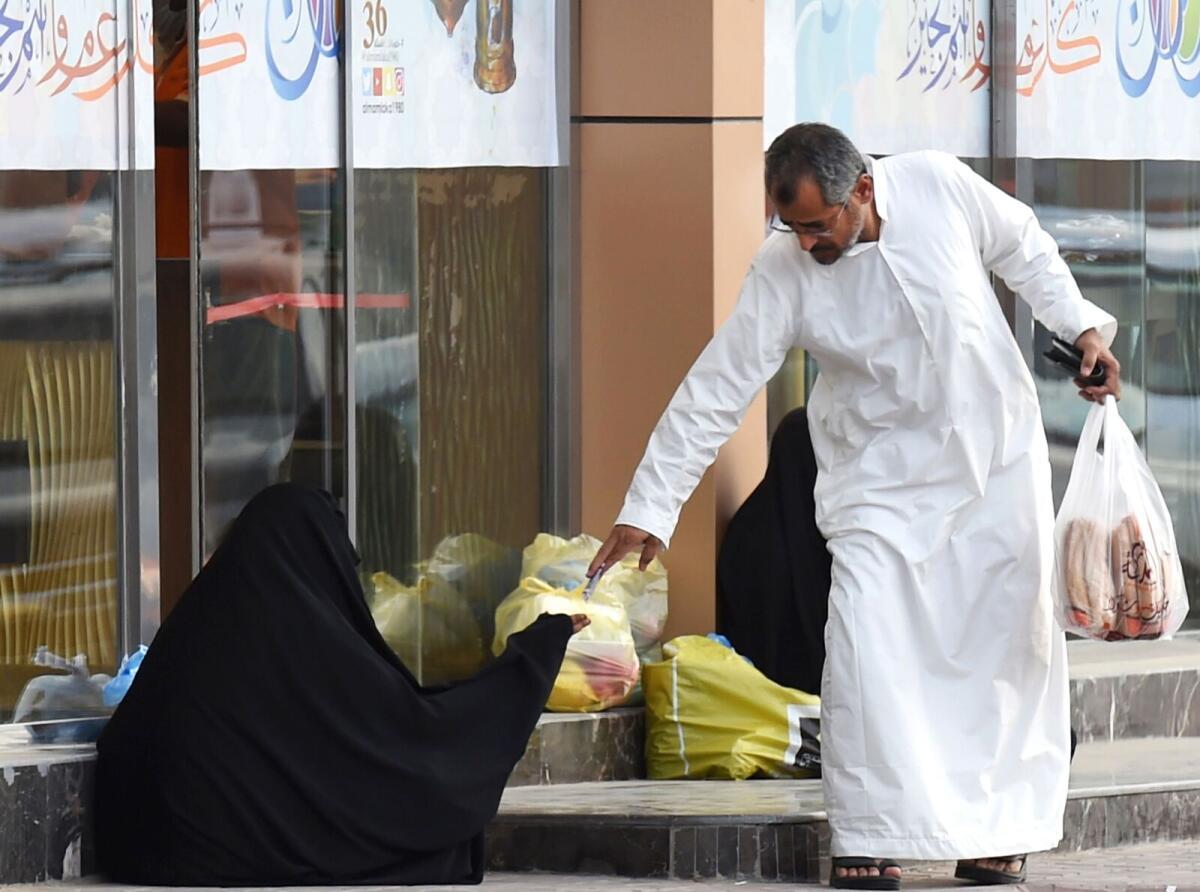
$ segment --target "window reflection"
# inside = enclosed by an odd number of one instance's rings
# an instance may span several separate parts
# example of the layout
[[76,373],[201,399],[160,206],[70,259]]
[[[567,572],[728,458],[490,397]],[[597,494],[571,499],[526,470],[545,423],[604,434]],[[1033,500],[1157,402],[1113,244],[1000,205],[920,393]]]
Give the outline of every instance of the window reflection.
[[[1123,396],[1120,413],[1141,443],[1145,435],[1145,397],[1139,347],[1142,330],[1145,225],[1142,204],[1140,162],[1122,161],[1047,160],[1034,162],[1034,205],[1040,224],[1054,237],[1084,296],[1115,316],[1120,326],[1112,350],[1122,368]],[[1035,326],[1033,370],[1051,450],[1056,506],[1064,494],[1079,435],[1091,405],[1078,397],[1078,387],[1040,355],[1049,347],[1052,334],[1039,324]]]
[[364,576],[377,621],[387,640],[425,684],[466,677],[490,658],[495,608],[519,583],[520,551],[541,531],[547,400],[547,172],[512,168],[474,168],[457,170],[356,172],[356,350],[358,445],[358,538]]
[[[1173,518],[1189,592],[1194,605],[1200,596],[1200,162],[1144,162],[1146,220],[1146,298],[1142,364],[1144,368],[1146,396],[1146,452]],[[1193,609],[1192,625],[1200,621]]]
[[[65,674],[34,657],[41,648],[65,658],[84,656],[92,672],[113,671],[117,657],[115,434],[113,331],[113,175],[96,171],[0,171],[0,718],[11,719],[26,684],[37,676]],[[70,704],[73,715],[101,711],[98,702]],[[34,685],[21,709],[25,711],[38,686]]]
[[[1200,369],[1196,368],[1200,339],[1200,168],[1196,162],[1035,161],[1038,214],[1061,248],[1085,295],[1117,316],[1121,328],[1113,349],[1122,366],[1123,390],[1120,413],[1142,443],[1172,515],[1191,598],[1200,597]],[[1078,435],[1089,407],[1075,396],[1075,387],[1037,359],[1035,373],[1051,448],[1056,504],[1064,492]],[[1035,340],[1035,356],[1039,356],[1049,335],[1039,327]]]
[[339,401],[342,387],[340,331],[344,300],[340,281],[342,260],[334,234],[340,207],[340,178],[335,170],[237,170],[203,172],[200,191],[200,266],[204,328],[202,344],[202,409],[203,525],[206,554],[211,552],[229,524],[255,492],[282,480],[296,480],[339,492],[341,485]]

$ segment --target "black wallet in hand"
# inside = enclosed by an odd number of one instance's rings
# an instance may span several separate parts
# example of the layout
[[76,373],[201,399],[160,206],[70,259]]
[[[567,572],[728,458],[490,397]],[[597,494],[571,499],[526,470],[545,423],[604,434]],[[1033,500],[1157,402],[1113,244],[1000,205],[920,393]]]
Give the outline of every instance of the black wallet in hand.
[[1107,371],[1103,362],[1097,361],[1092,374],[1086,378],[1082,378],[1080,373],[1084,356],[1081,350],[1068,342],[1056,337],[1052,342],[1051,348],[1042,354],[1048,359],[1070,373],[1073,378],[1082,379],[1087,386],[1101,386],[1106,382]]

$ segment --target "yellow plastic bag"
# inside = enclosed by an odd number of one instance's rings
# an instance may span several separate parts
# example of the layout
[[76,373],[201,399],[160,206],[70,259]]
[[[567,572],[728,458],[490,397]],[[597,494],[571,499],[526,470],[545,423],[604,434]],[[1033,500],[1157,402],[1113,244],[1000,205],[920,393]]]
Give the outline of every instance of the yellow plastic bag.
[[653,779],[745,779],[755,776],[790,778],[819,776],[819,698],[772,682],[736,652],[703,636],[682,636],[663,646],[665,661],[644,666],[643,677],[647,707],[646,755],[648,776]]
[[[620,601],[626,609],[636,649],[644,663],[649,656],[657,657],[656,646],[660,643],[668,612],[668,582],[666,567],[656,558],[644,572],[638,569],[638,554],[626,557],[620,564],[608,570],[597,585],[596,593],[604,593]],[[556,587],[572,590],[586,583],[586,571],[602,544],[600,540],[585,534],[568,540],[543,532],[523,552],[522,578],[536,577]]]
[[460,598],[469,608],[476,619],[485,649],[494,636],[494,617],[496,608],[514,588],[522,577],[520,570],[521,557],[517,550],[499,544],[480,534],[468,533],[445,538],[437,546],[428,562],[420,568],[422,575],[439,577],[456,590]]
[[590,712],[603,710],[625,703],[639,679],[640,667],[626,613],[622,604],[607,594],[597,592],[590,601],[584,602],[582,584],[571,590],[555,587],[534,576],[523,580],[518,588],[497,609],[495,620],[496,633],[492,650],[498,655],[503,652],[509,636],[526,628],[543,614],[586,614],[593,621],[590,626],[572,637],[547,704],[550,710],[558,712]]
[[414,586],[407,586],[381,571],[372,576],[375,594],[372,612],[376,624],[385,640],[422,684],[436,684],[468,678],[480,670],[489,657],[480,627],[470,607],[455,588],[437,575],[423,575]]

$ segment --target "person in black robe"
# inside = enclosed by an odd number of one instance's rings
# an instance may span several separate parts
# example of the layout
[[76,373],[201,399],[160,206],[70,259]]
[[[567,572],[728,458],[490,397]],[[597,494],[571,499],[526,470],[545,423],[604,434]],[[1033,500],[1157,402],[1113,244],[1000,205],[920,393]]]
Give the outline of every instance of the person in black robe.
[[157,885],[219,886],[478,883],[484,872],[484,828],[497,812],[502,791],[541,714],[572,634],[586,619],[547,615],[510,639],[505,653],[468,682],[423,689],[381,638],[366,604],[344,520],[328,493],[284,483],[259,493],[241,513],[224,541],[163,624],[129,691],[99,739],[96,785],[96,854],[102,873],[113,881]]
[[786,414],[772,438],[766,475],[730,521],[719,551],[717,566],[717,629],[768,678],[782,685],[819,695],[825,655],[824,633],[831,580],[831,557],[815,520],[814,488],[818,474],[804,407]]

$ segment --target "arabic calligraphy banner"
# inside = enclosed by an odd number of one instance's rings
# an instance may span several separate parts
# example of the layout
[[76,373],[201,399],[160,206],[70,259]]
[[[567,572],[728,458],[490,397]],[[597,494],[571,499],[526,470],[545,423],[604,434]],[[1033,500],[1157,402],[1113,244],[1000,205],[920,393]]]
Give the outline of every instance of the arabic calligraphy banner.
[[1200,160],[1200,0],[1018,0],[1017,90],[1017,144],[1020,155],[1034,157]]
[[354,85],[354,163],[360,168],[491,166],[555,167],[560,161],[555,74],[555,0],[415,0],[372,0],[361,3],[352,50]]
[[200,167],[207,170],[265,169],[314,169],[338,167],[341,159],[339,51],[340,43],[335,0],[200,0],[198,43],[199,73]]
[[766,63],[764,137],[767,144],[785,128],[800,121],[821,121],[841,128],[866,152],[880,155],[933,147],[965,157],[986,157],[990,152],[991,0],[766,0]]
[[150,45],[150,3],[133,0],[0,0],[0,170],[117,170],[153,168],[154,155],[153,114],[153,51]]
[[[557,166],[559,142],[555,73],[555,0],[361,0],[346,7],[355,16],[350,68],[354,99],[351,117],[356,166],[364,168],[442,167],[480,165]],[[341,164],[339,51],[341,40],[336,0],[200,0],[199,63],[200,162],[202,169],[327,168]]]

